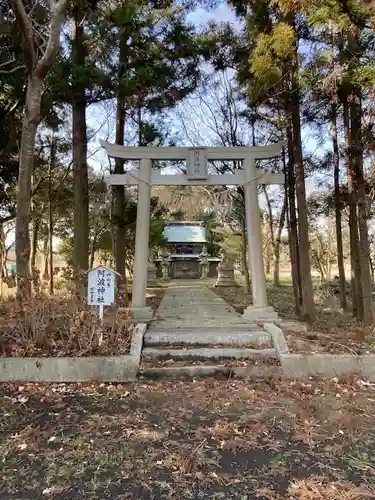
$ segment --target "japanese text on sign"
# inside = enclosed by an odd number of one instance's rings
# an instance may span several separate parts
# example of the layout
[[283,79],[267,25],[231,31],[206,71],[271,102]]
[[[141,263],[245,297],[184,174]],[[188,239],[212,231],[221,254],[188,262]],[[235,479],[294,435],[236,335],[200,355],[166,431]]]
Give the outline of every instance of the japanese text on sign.
[[110,305],[114,303],[115,291],[115,278],[114,273],[111,269],[101,266],[88,271],[88,305]]
[[196,149],[190,149],[188,154],[187,165],[187,177],[192,180],[206,179],[208,174],[207,169],[207,154],[205,148],[198,148]]

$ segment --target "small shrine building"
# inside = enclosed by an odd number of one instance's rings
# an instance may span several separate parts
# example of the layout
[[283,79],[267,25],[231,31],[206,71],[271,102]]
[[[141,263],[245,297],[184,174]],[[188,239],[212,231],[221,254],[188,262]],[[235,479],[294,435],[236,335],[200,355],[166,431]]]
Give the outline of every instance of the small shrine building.
[[[202,276],[202,254],[205,255],[207,250],[206,228],[203,221],[174,221],[165,223],[164,236],[166,241],[170,264],[169,269],[169,277],[173,279],[200,279]],[[207,277],[217,277],[217,267],[220,262],[221,258],[207,255],[208,264]]]

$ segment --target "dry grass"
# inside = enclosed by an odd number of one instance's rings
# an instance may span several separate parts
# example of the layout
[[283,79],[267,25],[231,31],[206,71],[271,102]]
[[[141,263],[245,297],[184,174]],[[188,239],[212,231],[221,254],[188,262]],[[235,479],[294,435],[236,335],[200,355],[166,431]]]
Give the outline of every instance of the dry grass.
[[301,500],[356,500],[375,499],[375,488],[361,486],[357,487],[350,483],[338,482],[334,482],[324,483],[324,478],[309,478],[311,479],[296,481],[289,487],[288,492],[291,498],[297,498]]
[[[315,288],[315,299],[317,314],[317,321],[308,327],[307,333],[285,330],[288,346],[291,352],[302,353],[362,354],[375,353],[375,324],[365,327],[357,322],[350,314],[340,310],[338,297],[329,293],[326,289]],[[282,318],[295,320],[293,291],[290,283],[286,282],[279,287],[268,285],[268,295],[270,303]],[[213,288],[213,291],[219,295],[241,313],[252,301],[251,294],[246,294],[242,287],[235,289],[227,289]]]
[[[64,285],[57,292],[55,296],[50,296],[38,288],[37,293],[29,300],[20,300],[13,296],[0,301],[0,356],[75,356],[106,355],[119,355],[128,353],[130,347],[133,328],[133,319],[129,308],[117,308],[113,307],[105,308],[105,313],[103,326],[99,323],[97,311],[87,306],[86,301],[77,298],[76,294]],[[166,290],[162,288],[151,289],[147,296],[147,303],[155,312]]]
[[40,295],[27,301],[21,301],[14,298],[3,301],[0,305],[0,349],[3,356],[73,356],[123,354],[127,352],[130,346],[132,329],[131,316],[128,310],[118,310],[111,314],[111,322],[104,322],[103,327],[99,324],[97,313],[72,295],[62,293],[53,297]]

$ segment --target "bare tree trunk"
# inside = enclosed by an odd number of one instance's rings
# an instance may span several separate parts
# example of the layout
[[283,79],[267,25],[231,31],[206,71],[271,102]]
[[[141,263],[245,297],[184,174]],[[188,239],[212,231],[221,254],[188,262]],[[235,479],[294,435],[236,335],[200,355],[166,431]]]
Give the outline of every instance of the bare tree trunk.
[[246,293],[250,293],[251,289],[250,279],[249,272],[249,268],[247,260],[247,240],[246,225],[246,221],[243,213],[241,220],[241,258],[242,266],[244,274],[245,282],[245,289]]
[[[87,140],[86,117],[86,104],[85,87],[79,79],[79,75],[73,83],[72,119],[73,147],[73,166],[74,188],[74,242],[73,259],[75,276],[78,286],[81,273],[88,269],[89,239],[89,196],[87,162]],[[84,28],[83,20],[78,8],[76,7],[73,22],[72,58],[74,64],[77,68],[84,67],[85,63]]]
[[274,233],[273,212],[272,207],[268,193],[266,185],[263,185],[263,191],[265,196],[267,208],[268,216],[268,222],[272,252],[270,252],[269,244],[267,247],[267,276],[269,276],[271,269],[271,262],[275,252],[275,237]]
[[[124,185],[113,186],[113,195],[115,202],[114,206],[115,218],[114,254],[116,271],[119,275],[117,281],[118,290],[121,291],[120,295],[124,305],[128,305],[128,299],[126,275],[125,258],[126,235],[125,228],[125,210],[126,206],[125,187]],[[123,92],[120,89],[117,96],[116,119],[116,144],[120,145],[124,145],[125,124],[125,107],[126,99]],[[120,36],[119,69],[118,73],[120,81],[125,76],[127,64],[127,37],[124,30]],[[117,158],[115,161],[115,174],[124,174],[124,160]]]
[[4,277],[6,276],[5,272],[6,262],[5,257],[6,253],[5,248],[5,237],[3,225],[4,224],[0,223],[0,296],[2,299],[3,295],[3,287]]
[[40,222],[38,218],[35,218],[33,222],[32,238],[31,245],[31,252],[30,265],[32,271],[36,268],[36,260],[38,245]]
[[336,102],[332,102],[331,110],[332,114],[332,126],[331,133],[333,150],[334,172],[334,190],[335,212],[336,241],[337,249],[337,257],[339,276],[340,305],[343,310],[347,310],[346,289],[346,283],[343,250],[342,227],[342,221],[341,216],[342,206],[340,188],[340,163],[337,130],[337,106]]
[[286,173],[285,196],[287,204],[287,209],[286,213],[287,217],[288,237],[290,253],[292,282],[295,302],[295,312],[299,317],[301,313],[302,296],[301,298],[301,278],[299,258],[299,249],[298,236],[297,219],[295,201],[295,183],[293,155],[293,150],[290,118],[288,118],[287,128],[288,146],[288,164],[286,164],[285,151],[283,151],[283,159],[284,169]]
[[280,284],[280,256],[281,236],[285,223],[286,212],[287,208],[287,200],[284,194],[284,200],[282,209],[280,215],[279,223],[275,241],[274,256],[274,286],[279,288]]
[[42,277],[45,281],[49,279],[49,250],[50,252],[49,245],[49,239],[48,234],[44,239],[43,246],[44,266],[43,274]]
[[42,88],[43,80],[33,75],[29,77],[26,97],[25,114],[23,122],[19,168],[17,199],[16,228],[15,243],[16,251],[17,289],[18,295],[28,297],[31,293],[31,279],[29,262],[30,254],[30,236],[29,231],[31,200],[31,180],[33,169],[35,141],[36,132],[40,121],[40,112]]
[[90,257],[89,267],[91,270],[94,266],[95,256],[95,252],[97,240],[97,236],[95,233],[94,235],[91,242]]
[[251,289],[250,276],[248,263],[247,259],[247,255],[248,245],[247,238],[246,221],[245,206],[244,191],[242,186],[237,186],[238,199],[239,203],[240,201],[241,211],[240,223],[241,225],[241,263],[244,275],[245,281],[245,287],[246,293],[250,293]]
[[52,174],[56,159],[56,139],[53,135],[51,144],[50,155],[49,169],[48,176],[48,198],[49,202],[48,213],[48,229],[49,251],[49,291],[51,295],[54,293],[53,258],[53,211],[52,188]]
[[354,317],[363,318],[363,306],[361,280],[361,269],[359,251],[358,218],[357,217],[357,204],[354,183],[354,177],[353,164],[351,150],[351,133],[350,128],[349,107],[346,99],[343,104],[343,116],[346,144],[348,188],[349,216],[350,247],[351,269],[352,308]]
[[273,251],[272,253],[272,248],[269,242],[266,244],[265,253],[265,271],[267,280],[271,272],[271,263],[272,257]]
[[53,259],[53,225],[52,212],[49,217],[49,293],[52,295],[54,292],[54,286]]
[[298,55],[297,48],[295,45],[292,64],[291,89],[291,94],[290,101],[293,139],[293,155],[296,185],[296,193],[298,216],[299,254],[303,315],[303,319],[311,322],[315,320],[316,316],[311,274],[310,257],[310,248],[308,232],[309,231],[307,213],[305,182],[305,176],[302,153],[300,113],[300,95],[298,79]]
[[350,101],[351,131],[353,159],[353,163],[355,179],[355,190],[357,194],[358,212],[359,244],[359,251],[361,271],[361,279],[363,307],[363,322],[367,325],[372,323],[374,319],[374,313],[372,295],[372,287],[370,265],[370,249],[369,245],[367,221],[368,217],[368,211],[366,199],[366,193],[363,164],[362,127],[362,117],[361,90],[357,85],[353,90],[352,97]]

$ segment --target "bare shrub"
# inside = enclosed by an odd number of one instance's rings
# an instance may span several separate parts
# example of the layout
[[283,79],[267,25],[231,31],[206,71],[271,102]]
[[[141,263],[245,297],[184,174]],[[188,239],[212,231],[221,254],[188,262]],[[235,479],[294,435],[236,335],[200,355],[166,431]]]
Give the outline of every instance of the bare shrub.
[[123,354],[129,351],[131,341],[132,323],[130,312],[126,310],[111,310],[107,312],[103,325],[99,325],[96,311],[89,307],[77,295],[65,292],[53,297],[38,292],[33,298],[26,300],[12,298],[2,302],[0,306],[0,351],[3,356],[69,356]]

